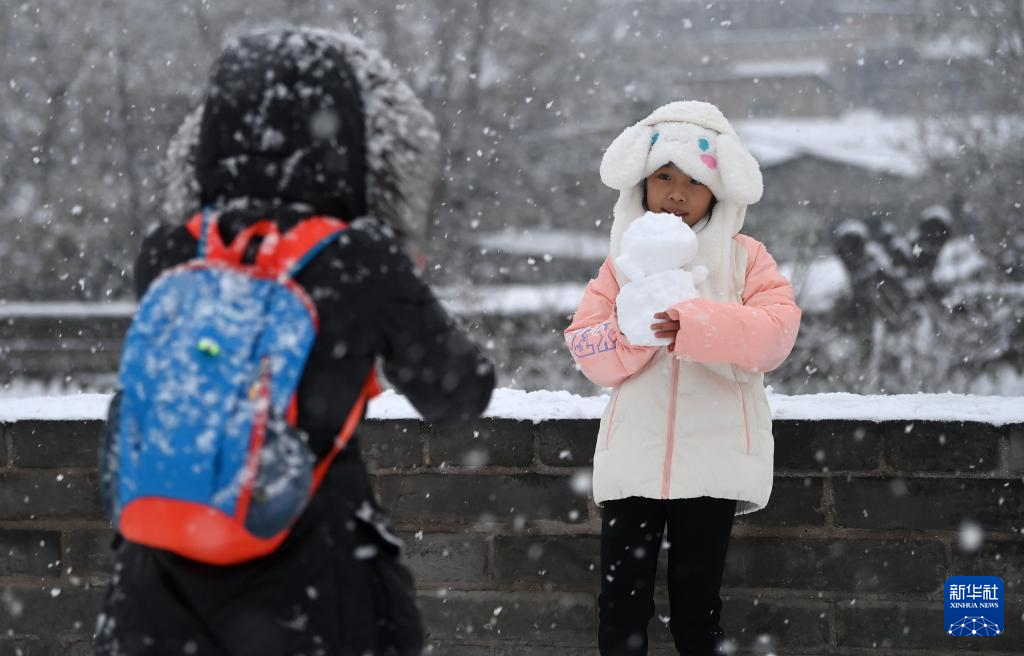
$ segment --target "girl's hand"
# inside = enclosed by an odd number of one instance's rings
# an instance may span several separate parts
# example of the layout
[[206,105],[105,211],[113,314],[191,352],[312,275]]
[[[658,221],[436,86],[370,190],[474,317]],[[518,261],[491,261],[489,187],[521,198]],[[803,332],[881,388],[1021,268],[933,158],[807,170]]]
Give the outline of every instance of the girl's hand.
[[654,319],[660,321],[650,326],[654,333],[656,338],[671,338],[672,342],[668,346],[668,351],[673,351],[675,342],[680,326],[680,322],[671,320],[666,312],[659,312],[654,315]]

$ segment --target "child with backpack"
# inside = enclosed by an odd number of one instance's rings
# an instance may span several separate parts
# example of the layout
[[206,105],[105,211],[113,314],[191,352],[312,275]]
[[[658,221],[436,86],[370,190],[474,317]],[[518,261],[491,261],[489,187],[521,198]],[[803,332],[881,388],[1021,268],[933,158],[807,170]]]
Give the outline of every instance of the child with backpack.
[[410,574],[400,562],[401,545],[373,493],[355,429],[377,388],[373,370],[379,357],[389,380],[431,422],[469,420],[483,413],[494,385],[493,367],[448,316],[401,248],[409,222],[427,214],[422,189],[431,172],[430,153],[437,140],[431,117],[383,58],[352,35],[291,27],[254,33],[228,44],[215,64],[203,103],[185,122],[171,146],[167,207],[183,223],[161,226],[146,237],[134,271],[141,306],[126,339],[118,392],[111,407],[101,464],[103,497],[119,535],[114,571],[97,631],[98,654],[299,655],[421,654],[424,638]]
[[[773,439],[762,374],[780,365],[793,348],[801,315],[791,288],[762,243],[740,233],[747,206],[762,197],[762,179],[757,161],[744,149],[733,128],[716,107],[706,102],[683,101],[667,104],[618,135],[603,156],[601,180],[620,194],[614,210],[609,256],[587,288],[565,337],[577,365],[592,382],[614,390],[601,422],[594,456],[593,491],[595,502],[602,507],[599,649],[602,656],[647,654],[647,625],[655,610],[653,598],[657,563],[667,526],[669,627],[680,655],[713,655],[722,644],[720,588],[734,515],[753,512],[767,505],[773,479]],[[633,345],[619,329],[619,322],[637,322],[635,317],[619,317],[615,298],[630,279],[615,266],[628,226],[647,212],[672,214],[692,228],[700,245],[693,264],[707,269],[707,277],[697,288],[701,294],[643,318],[667,347]]]

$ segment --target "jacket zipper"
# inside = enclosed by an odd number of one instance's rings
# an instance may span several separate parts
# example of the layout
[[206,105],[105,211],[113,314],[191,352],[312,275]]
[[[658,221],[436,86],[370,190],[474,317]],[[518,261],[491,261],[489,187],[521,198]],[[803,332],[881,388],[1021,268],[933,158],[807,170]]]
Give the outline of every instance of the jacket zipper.
[[675,436],[675,422],[677,407],[677,392],[680,366],[678,358],[672,357],[671,392],[669,407],[667,429],[665,456],[663,468],[662,489],[661,496],[664,500],[669,498],[669,493]]
[[750,447],[751,443],[747,411],[742,388],[739,382],[736,383],[738,393],[739,393],[746,437],[746,455],[750,455]]

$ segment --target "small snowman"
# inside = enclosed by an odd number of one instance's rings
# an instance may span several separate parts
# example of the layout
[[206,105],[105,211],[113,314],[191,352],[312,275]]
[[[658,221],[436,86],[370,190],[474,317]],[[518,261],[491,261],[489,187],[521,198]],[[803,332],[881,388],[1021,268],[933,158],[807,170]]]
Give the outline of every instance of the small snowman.
[[700,296],[697,287],[707,279],[708,272],[705,267],[697,265],[687,268],[697,255],[699,246],[696,233],[684,222],[674,214],[647,212],[631,223],[621,239],[621,254],[613,260],[617,270],[630,279],[621,289],[616,300],[619,328],[631,344],[641,346],[658,346],[672,343],[670,338],[656,338],[650,327],[656,313],[663,312],[677,303]]

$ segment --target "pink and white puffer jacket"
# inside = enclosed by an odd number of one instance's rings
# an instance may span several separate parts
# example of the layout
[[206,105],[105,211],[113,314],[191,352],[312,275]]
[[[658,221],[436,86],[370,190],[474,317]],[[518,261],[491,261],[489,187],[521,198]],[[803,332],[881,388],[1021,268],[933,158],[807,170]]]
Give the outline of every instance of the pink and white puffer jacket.
[[[601,171],[604,182],[621,191],[613,225],[610,255],[588,287],[565,337],[575,362],[591,382],[614,389],[601,421],[594,457],[593,490],[596,503],[632,496],[667,499],[708,496],[738,500],[736,514],[753,512],[766,506],[772,488],[774,443],[762,374],[780,365],[793,348],[802,314],[794,301],[793,289],[761,242],[739,233],[747,206],[761,196],[761,177],[756,161],[741,147],[733,129],[712,104],[687,101],[668,104],[623,133],[606,152]],[[701,296],[666,309],[681,325],[673,348],[632,346],[618,330],[615,301],[621,286],[628,281],[614,266],[622,234],[631,221],[643,214],[641,180],[669,160],[711,188],[717,200],[709,222],[698,235],[700,250],[696,263],[707,266],[711,276]]]

